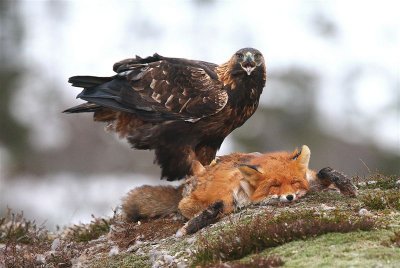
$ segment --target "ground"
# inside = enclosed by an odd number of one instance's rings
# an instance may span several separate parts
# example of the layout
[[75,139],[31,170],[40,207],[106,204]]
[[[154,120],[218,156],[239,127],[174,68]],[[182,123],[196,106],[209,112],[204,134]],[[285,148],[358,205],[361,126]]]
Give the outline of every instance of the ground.
[[217,223],[193,235],[177,238],[174,234],[185,223],[179,216],[173,215],[167,218],[131,223],[122,222],[118,213],[111,219],[94,218],[91,224],[72,226],[54,233],[25,219],[22,213],[15,214],[11,211],[4,217],[0,219],[0,267],[173,267],[350,267],[400,267],[400,178],[396,176],[386,176],[374,174],[366,178],[352,178],[360,190],[357,198],[345,197],[336,192],[328,191],[309,194],[297,203],[250,207],[228,216]]

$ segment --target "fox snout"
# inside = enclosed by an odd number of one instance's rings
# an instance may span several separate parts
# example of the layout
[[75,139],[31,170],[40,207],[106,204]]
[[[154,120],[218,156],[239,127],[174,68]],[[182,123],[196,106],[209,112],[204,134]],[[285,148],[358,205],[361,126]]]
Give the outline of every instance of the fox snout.
[[280,194],[278,197],[280,202],[291,202],[295,201],[300,198],[304,196],[305,195],[307,191],[305,190],[299,190],[294,193],[290,192],[291,193]]
[[290,202],[294,201],[298,198],[296,194],[294,193],[290,193],[288,194],[280,195],[279,197],[279,201],[282,202]]

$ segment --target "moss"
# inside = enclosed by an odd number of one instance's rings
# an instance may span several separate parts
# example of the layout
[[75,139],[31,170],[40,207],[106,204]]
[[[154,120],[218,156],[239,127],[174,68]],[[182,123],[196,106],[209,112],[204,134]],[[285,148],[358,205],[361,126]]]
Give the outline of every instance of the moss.
[[350,198],[342,195],[339,193],[335,191],[326,191],[322,192],[311,192],[307,194],[306,198],[302,199],[314,204],[329,203],[335,202],[340,202],[346,200],[354,200],[354,198]]
[[220,232],[216,238],[210,238],[209,234],[199,237],[199,241],[197,251],[194,257],[194,264],[206,264],[212,262],[233,260],[242,258],[247,255],[270,247],[274,247],[298,239],[305,239],[330,232],[349,232],[359,230],[369,230],[374,227],[374,223],[372,219],[361,217],[357,217],[346,212],[337,211],[320,213],[313,210],[304,210],[293,212],[282,212],[279,216],[265,215],[256,216],[249,224],[242,224],[238,223],[232,230]]
[[248,268],[263,267],[267,268],[272,267],[280,267],[284,265],[284,262],[279,256],[273,255],[265,257],[261,256],[255,256],[242,261],[233,262],[220,264],[214,265],[216,264],[212,264],[208,266],[204,266],[204,267],[209,268],[224,268],[228,267],[235,268]]
[[359,198],[355,198],[349,197],[342,195],[338,192],[334,191],[325,191],[321,192],[311,192],[304,198],[300,199],[298,203],[299,203],[298,207],[304,208],[305,207],[309,207],[319,209],[324,205],[345,211],[359,211],[359,209],[363,207],[363,203],[361,202]]
[[142,268],[151,267],[150,259],[146,256],[137,255],[133,254],[121,254],[121,255],[99,259],[92,262],[89,266],[90,267],[97,267],[118,268],[130,268],[135,267]]
[[382,245],[390,247],[396,247],[400,248],[400,231],[395,231],[393,235],[392,236],[391,235],[389,240],[385,241],[382,242]]
[[171,241],[171,246],[168,247],[168,251],[170,255],[174,255],[179,256],[180,254],[181,253],[185,252],[186,249],[190,248],[191,244],[185,239],[177,240],[174,238],[173,238],[169,241]]
[[362,232],[362,231],[343,234],[341,233],[331,233],[307,240],[301,240],[290,242],[272,249],[269,249],[261,254],[275,254],[282,257],[286,267],[332,267],[333,263],[335,267],[399,267],[400,263],[400,248],[389,248],[381,245],[382,240],[387,240],[392,232],[388,230],[375,230],[377,231]]

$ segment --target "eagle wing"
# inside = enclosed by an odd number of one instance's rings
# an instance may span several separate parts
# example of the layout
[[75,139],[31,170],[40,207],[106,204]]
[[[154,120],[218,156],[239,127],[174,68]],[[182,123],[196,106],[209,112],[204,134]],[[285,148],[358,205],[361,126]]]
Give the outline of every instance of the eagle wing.
[[122,61],[115,64],[114,69],[118,74],[111,79],[99,78],[102,83],[93,82],[93,77],[83,76],[70,77],[70,81],[73,85],[86,88],[77,96],[93,104],[126,112],[134,113],[149,121],[182,120],[194,122],[200,119],[217,113],[224,108],[228,100],[228,95],[222,84],[218,79],[214,69],[217,65],[205,62],[173,58],[167,58],[156,54],[150,57],[143,59],[139,57]]

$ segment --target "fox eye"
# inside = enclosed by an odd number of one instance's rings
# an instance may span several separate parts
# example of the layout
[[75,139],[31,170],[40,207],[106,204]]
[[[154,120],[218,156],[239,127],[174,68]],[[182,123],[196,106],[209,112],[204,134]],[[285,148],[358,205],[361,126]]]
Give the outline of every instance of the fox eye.
[[301,182],[299,181],[293,181],[292,180],[291,185],[296,186],[300,186],[301,184]]
[[268,190],[268,192],[271,192],[269,193],[273,192],[277,192],[279,189],[279,187],[277,186],[270,186]]
[[273,184],[269,187],[274,188],[278,188],[282,185],[278,184]]

